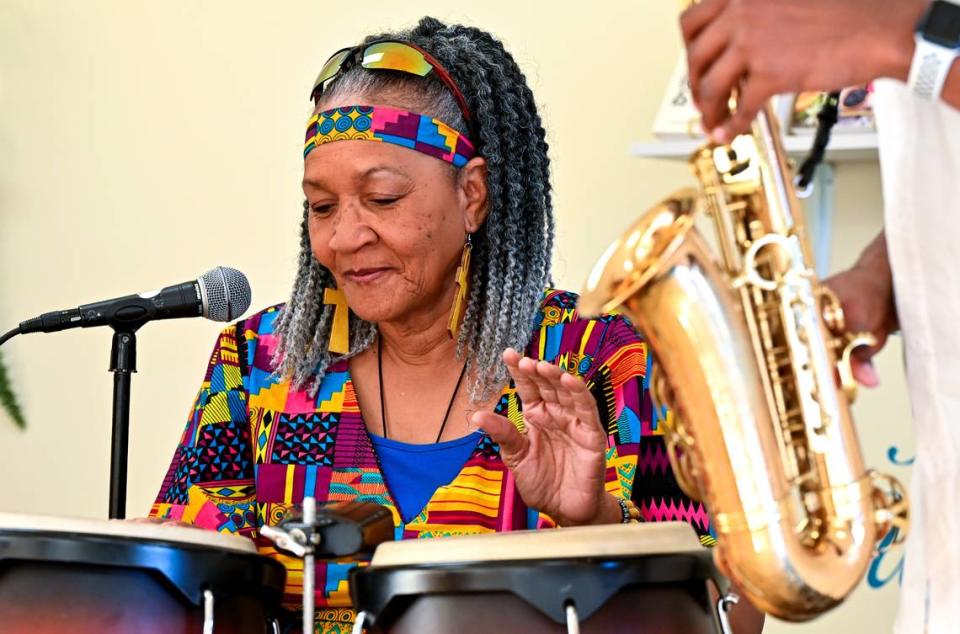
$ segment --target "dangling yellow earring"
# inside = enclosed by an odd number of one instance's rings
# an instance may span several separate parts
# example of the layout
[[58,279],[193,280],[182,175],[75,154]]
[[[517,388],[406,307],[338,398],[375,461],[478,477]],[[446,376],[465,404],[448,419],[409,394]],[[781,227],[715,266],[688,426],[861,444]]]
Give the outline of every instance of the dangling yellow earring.
[[345,296],[340,289],[324,288],[324,305],[335,305],[335,310],[327,349],[334,354],[347,354],[349,350],[349,310]]
[[449,333],[452,339],[457,339],[461,328],[467,307],[469,295],[469,280],[472,245],[471,236],[468,232],[466,242],[463,249],[461,261],[456,274],[455,281],[458,287],[455,296],[448,327]]

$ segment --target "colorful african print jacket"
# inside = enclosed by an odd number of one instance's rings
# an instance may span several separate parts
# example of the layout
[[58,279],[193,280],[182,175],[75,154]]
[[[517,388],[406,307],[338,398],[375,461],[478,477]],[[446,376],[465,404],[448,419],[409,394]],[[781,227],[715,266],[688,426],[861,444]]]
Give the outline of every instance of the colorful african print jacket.
[[[171,518],[214,530],[250,536],[263,554],[280,560],[288,569],[285,603],[294,610],[302,603],[302,562],[276,551],[270,542],[258,535],[259,526],[278,523],[290,509],[312,494],[319,502],[359,500],[380,503],[393,512],[397,540],[553,527],[552,519],[523,503],[494,443],[485,435],[451,484],[439,488],[418,516],[403,525],[380,469],[358,403],[347,362],[330,367],[315,397],[275,375],[271,361],[276,345],[274,325],[282,305],[259,313],[221,332],[180,443],[150,515]],[[646,346],[627,319],[618,315],[589,320],[578,317],[574,293],[546,291],[526,355],[553,363],[585,379],[598,404],[601,420],[608,431],[606,490],[625,498],[631,496],[648,521],[689,520],[707,545],[713,542],[705,509],[683,497],[671,473],[660,433],[664,412],[654,412],[645,382],[652,362]],[[318,632],[348,632],[355,614],[349,608],[348,574],[359,562],[339,559],[316,565]],[[495,410],[523,428],[521,404],[512,385],[504,388]]]

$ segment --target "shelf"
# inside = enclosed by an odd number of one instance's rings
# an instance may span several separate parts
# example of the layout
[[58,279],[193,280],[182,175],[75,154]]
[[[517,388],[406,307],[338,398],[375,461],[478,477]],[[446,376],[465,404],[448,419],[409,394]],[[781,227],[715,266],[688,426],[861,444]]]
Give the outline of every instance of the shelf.
[[[826,161],[833,162],[876,161],[878,157],[876,133],[834,133],[827,150]],[[672,159],[677,160],[687,160],[698,147],[705,142],[703,138],[665,140],[633,144],[630,149],[632,155],[636,157]],[[800,157],[806,156],[814,139],[813,135],[790,135],[785,137],[786,150],[791,156]]]

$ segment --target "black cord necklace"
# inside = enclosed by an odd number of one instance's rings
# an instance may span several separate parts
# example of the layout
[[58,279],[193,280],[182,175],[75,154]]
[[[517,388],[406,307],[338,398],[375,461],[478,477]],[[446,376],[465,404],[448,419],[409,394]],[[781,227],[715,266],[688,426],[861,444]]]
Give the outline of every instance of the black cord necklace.
[[[389,438],[387,428],[387,422],[385,414],[385,404],[383,387],[382,366],[382,339],[378,334],[377,343],[378,377],[381,412],[382,429],[384,438]],[[465,375],[468,363],[465,361],[464,365],[457,382],[447,408],[435,442],[439,443],[453,405]]]

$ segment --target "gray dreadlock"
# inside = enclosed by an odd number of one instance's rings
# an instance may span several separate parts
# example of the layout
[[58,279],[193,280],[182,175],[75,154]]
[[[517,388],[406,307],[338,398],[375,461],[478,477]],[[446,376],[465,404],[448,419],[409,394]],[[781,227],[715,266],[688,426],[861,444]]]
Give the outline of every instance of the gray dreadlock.
[[[443,64],[463,92],[474,118],[474,142],[480,155],[486,158],[489,214],[482,228],[473,237],[470,295],[458,343],[458,356],[468,355],[475,380],[470,390],[473,399],[484,399],[508,377],[500,355],[509,346],[522,351],[529,342],[542,295],[548,280],[554,232],[547,140],[532,93],[521,70],[500,42],[487,32],[471,27],[446,24],[426,16],[410,31],[369,36],[364,43],[387,38],[410,42],[423,48]],[[275,359],[278,374],[291,377],[297,388],[311,383],[315,391],[329,365],[357,354],[373,344],[377,326],[350,314],[350,353],[332,356],[327,348],[334,307],[323,304],[323,288],[336,286],[332,274],[313,257],[307,232],[308,205],[304,204],[298,269],[291,297],[279,316],[276,328],[279,341]],[[453,96],[433,73],[424,78],[386,70],[368,71],[357,65],[345,69],[326,86],[320,104],[346,94],[363,95],[370,104],[388,95],[403,98],[403,107],[411,106],[467,134],[468,127]]]

